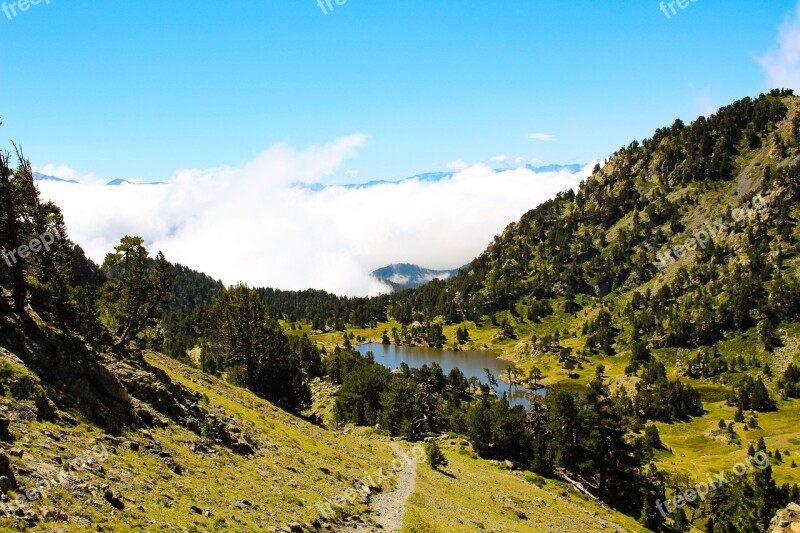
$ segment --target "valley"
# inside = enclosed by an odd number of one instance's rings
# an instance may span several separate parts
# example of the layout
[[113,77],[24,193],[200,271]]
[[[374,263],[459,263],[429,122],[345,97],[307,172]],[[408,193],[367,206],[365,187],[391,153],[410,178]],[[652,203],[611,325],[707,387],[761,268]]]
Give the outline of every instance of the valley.
[[[0,518],[3,528],[80,531],[90,525],[116,530],[279,531],[619,531],[754,530],[766,526],[778,510],[800,497],[800,366],[800,235],[795,224],[800,214],[800,97],[778,90],[754,99],[746,98],[688,126],[680,121],[618,151],[575,191],[564,191],[509,225],[475,261],[442,279],[371,298],[344,297],[317,290],[293,291],[224,284],[148,251],[142,238],[127,235],[99,266],[72,242],[57,205],[39,201],[31,166],[21,153],[14,172],[6,155],[0,164],[0,188],[7,249],[54,230],[62,237],[4,267],[0,303],[0,501],[20,504]],[[694,486],[763,456],[769,465],[737,475],[692,501],[677,500]],[[109,454],[76,469],[68,462],[98,444]],[[66,482],[30,490],[63,471]],[[757,197],[762,208],[732,215]],[[716,220],[719,232],[693,238]]]

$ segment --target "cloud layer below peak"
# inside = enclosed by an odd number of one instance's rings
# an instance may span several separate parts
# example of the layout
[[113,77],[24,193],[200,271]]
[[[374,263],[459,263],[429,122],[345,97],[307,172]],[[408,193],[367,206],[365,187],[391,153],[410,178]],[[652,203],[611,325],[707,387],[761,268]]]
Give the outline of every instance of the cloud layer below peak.
[[162,250],[168,259],[204,272],[229,284],[242,281],[252,285],[296,290],[318,288],[345,295],[373,295],[389,289],[369,275],[374,269],[396,262],[416,263],[428,268],[447,269],[463,265],[481,253],[496,234],[522,214],[561,191],[576,187],[590,172],[593,163],[576,175],[567,171],[538,173],[526,168],[498,171],[485,164],[459,164],[457,173],[436,181],[413,179],[364,187],[327,186],[321,189],[299,185],[320,182],[354,155],[367,138],[355,134],[324,145],[298,150],[284,144],[275,145],[242,167],[179,171],[164,186],[79,184],[39,182],[42,194],[62,207],[72,239],[83,247],[92,258],[99,262],[125,234],[142,235],[151,251]]

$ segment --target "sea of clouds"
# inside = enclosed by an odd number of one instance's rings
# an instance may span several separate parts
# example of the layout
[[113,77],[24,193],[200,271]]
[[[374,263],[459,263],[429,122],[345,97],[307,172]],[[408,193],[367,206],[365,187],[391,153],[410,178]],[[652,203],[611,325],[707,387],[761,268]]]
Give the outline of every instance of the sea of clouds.
[[[313,189],[307,184],[322,183],[358,151],[367,138],[352,134],[325,145],[296,149],[285,144],[272,146],[250,163],[240,167],[179,171],[163,185],[133,185],[107,186],[88,177],[79,184],[44,181],[38,183],[43,196],[56,202],[63,209],[70,235],[95,261],[100,262],[124,234],[143,236],[151,252],[163,251],[167,259],[206,273],[230,285],[237,282],[293,290],[317,288],[345,295],[374,295],[390,289],[370,275],[374,269],[398,262],[415,263],[427,268],[448,269],[464,265],[481,253],[497,234],[531,208],[565,190],[575,187],[589,175],[594,162],[575,175],[567,171],[538,173],[524,167],[499,171],[484,163],[470,165],[460,161],[454,176],[436,181],[409,180],[356,188],[335,185]],[[38,170],[64,178],[75,178],[74,170],[50,165]]]

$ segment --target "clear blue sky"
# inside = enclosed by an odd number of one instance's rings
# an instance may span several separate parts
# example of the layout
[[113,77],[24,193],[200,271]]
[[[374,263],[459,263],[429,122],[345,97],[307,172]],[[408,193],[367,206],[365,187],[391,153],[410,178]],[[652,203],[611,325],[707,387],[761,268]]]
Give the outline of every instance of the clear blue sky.
[[[777,28],[795,8],[796,0],[698,0],[668,20],[655,0],[606,1],[472,0],[348,0],[325,16],[314,0],[189,1],[185,0],[45,0],[10,20],[0,11],[0,106],[2,147],[11,139],[23,144],[34,165],[63,164],[107,178],[161,180],[180,169],[242,164],[278,141],[301,147],[353,133],[369,134],[370,140],[347,165],[362,172],[360,180],[401,178],[416,173],[443,169],[447,162],[462,159],[472,163],[498,155],[536,157],[547,163],[588,162],[679,118],[690,120],[707,110],[768,89],[766,77],[754,58],[776,44]],[[554,143],[527,139],[530,132],[556,135]],[[334,179],[343,182],[344,166]]]

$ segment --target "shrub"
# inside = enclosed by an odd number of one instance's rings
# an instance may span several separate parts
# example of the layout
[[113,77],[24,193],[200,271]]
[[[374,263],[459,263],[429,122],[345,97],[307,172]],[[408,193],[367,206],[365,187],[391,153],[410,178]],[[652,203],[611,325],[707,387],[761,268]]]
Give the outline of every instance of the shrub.
[[432,469],[437,470],[440,466],[445,467],[448,465],[448,461],[441,449],[436,441],[433,441],[425,445],[425,450],[428,464]]
[[533,473],[525,473],[524,478],[527,482],[537,486],[541,488],[546,485],[546,480],[542,477]]

